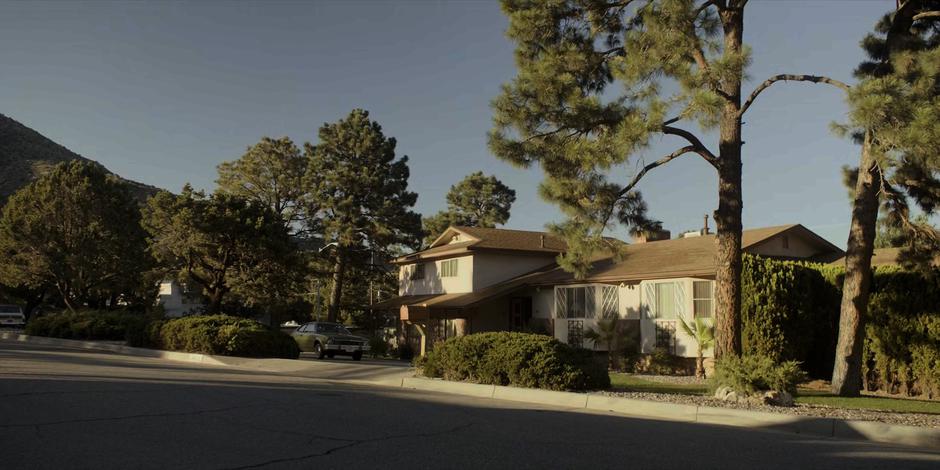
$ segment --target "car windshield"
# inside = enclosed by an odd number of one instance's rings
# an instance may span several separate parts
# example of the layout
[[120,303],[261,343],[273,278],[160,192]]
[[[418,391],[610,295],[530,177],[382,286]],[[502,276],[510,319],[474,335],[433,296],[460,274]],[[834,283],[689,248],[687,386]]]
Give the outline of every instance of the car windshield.
[[337,324],[318,324],[317,332],[322,333],[331,333],[346,334],[350,334],[348,330],[344,326]]
[[21,312],[18,306],[4,305],[0,305],[0,313],[9,313],[20,314]]

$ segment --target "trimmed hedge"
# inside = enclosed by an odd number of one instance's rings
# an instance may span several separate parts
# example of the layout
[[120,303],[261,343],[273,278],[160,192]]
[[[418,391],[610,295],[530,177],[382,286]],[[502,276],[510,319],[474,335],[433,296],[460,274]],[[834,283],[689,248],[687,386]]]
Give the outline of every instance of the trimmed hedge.
[[75,313],[62,313],[30,319],[25,331],[29,335],[86,340],[124,340],[131,346],[210,354],[249,357],[271,357],[297,359],[300,354],[299,347],[291,336],[271,329],[253,320],[225,315],[196,316],[148,321],[147,317],[141,314],[107,311],[83,311]]
[[147,322],[146,317],[142,314],[114,311],[101,311],[87,310],[73,313],[66,312],[41,316],[29,319],[24,332],[29,335],[82,340],[127,340],[129,335],[144,328]]
[[[842,283],[845,271],[842,267],[798,262],[781,261],[745,255],[742,279],[742,340],[744,353],[769,357],[778,362],[795,360],[803,363],[806,371],[814,378],[827,379],[831,377],[838,331]],[[914,272],[895,267],[878,267],[874,273],[867,316],[863,357],[864,386],[867,390],[933,398],[940,397],[940,269],[929,272]]]
[[831,280],[836,278],[829,272],[823,272],[823,266],[791,261],[782,261],[745,254],[743,258],[742,281],[742,348],[744,353],[768,357],[777,362],[798,361],[804,364],[808,372],[814,377],[827,378],[831,375],[835,351],[835,340],[838,329],[840,291]]
[[537,334],[512,332],[488,332],[455,337],[438,344],[427,356],[419,361],[417,365],[427,377],[437,377],[449,380],[556,390],[585,390],[609,388],[610,382],[605,363],[597,360],[591,351],[564,344],[551,337]]
[[292,337],[282,332],[273,330],[253,320],[225,315],[211,315],[209,316],[193,316],[157,321],[150,324],[137,340],[143,341],[140,345],[169,350],[219,355],[247,357],[270,357],[296,359],[300,354],[299,347]]

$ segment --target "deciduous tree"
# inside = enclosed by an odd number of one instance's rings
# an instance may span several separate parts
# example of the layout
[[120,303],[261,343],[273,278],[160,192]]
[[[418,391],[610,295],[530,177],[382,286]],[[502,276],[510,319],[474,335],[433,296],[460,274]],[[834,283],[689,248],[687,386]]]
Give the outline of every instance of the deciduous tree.
[[298,262],[296,247],[290,237],[281,217],[266,205],[237,196],[219,193],[208,195],[187,185],[178,196],[164,191],[151,198],[144,212],[143,225],[150,234],[150,250],[167,271],[185,282],[194,282],[199,285],[207,301],[207,313],[220,313],[224,300],[231,294],[240,302],[250,307],[284,301],[294,292]]
[[372,264],[373,260],[389,259],[388,251],[396,246],[404,245],[415,246],[419,244],[421,229],[420,216],[412,210],[418,195],[407,190],[409,171],[406,156],[396,159],[396,140],[383,134],[381,125],[369,119],[368,111],[357,109],[338,122],[325,124],[319,129],[317,145],[305,144],[305,153],[308,159],[305,181],[305,207],[307,224],[317,224],[317,232],[326,243],[336,243],[336,248],[322,251],[332,259],[332,283],[328,306],[328,320],[335,321],[338,317],[346,275],[350,265]]
[[101,166],[90,162],[74,161],[60,164],[37,180],[16,192],[8,201],[0,218],[0,282],[16,288],[31,290],[54,289],[69,310],[85,305],[100,307],[110,299],[112,306],[119,296],[135,294],[142,284],[142,274],[152,267],[146,248],[145,234],[140,225],[140,211],[126,183],[107,173]]

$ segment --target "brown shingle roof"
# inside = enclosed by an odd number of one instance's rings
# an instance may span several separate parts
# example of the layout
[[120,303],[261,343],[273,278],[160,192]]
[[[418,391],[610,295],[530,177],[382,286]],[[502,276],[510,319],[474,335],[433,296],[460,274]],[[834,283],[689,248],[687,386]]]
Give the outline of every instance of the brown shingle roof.
[[468,236],[469,240],[452,243],[439,239],[443,243],[424,250],[397,258],[392,262],[400,264],[410,263],[420,259],[434,258],[474,250],[499,250],[557,254],[563,252],[567,249],[567,244],[562,238],[546,232],[459,226],[452,226],[447,229]]

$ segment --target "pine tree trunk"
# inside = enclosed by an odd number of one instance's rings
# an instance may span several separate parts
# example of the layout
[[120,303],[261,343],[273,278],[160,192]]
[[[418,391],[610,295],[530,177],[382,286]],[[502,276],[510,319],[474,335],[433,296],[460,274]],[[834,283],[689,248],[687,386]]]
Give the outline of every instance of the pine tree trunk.
[[879,205],[878,196],[881,174],[872,154],[871,143],[871,135],[866,133],[864,141],[853,203],[851,227],[847,244],[845,275],[840,313],[839,330],[835,361],[831,385],[833,393],[843,396],[859,396],[862,383],[861,372],[864,335],[864,320],[867,310],[872,276],[871,267]]
[[[715,359],[726,355],[737,355],[741,353],[740,282],[742,265],[741,250],[742,214],[743,205],[741,187],[741,120],[739,114],[741,98],[741,75],[730,74],[719,86],[726,99],[720,122],[719,150],[720,154],[718,167],[719,185],[719,204],[714,216],[716,223],[716,280]],[[724,40],[725,54],[741,52],[743,38],[743,9],[730,7],[720,12],[724,30]]]
[[340,306],[345,270],[345,261],[341,251],[337,246],[337,258],[335,263],[333,273],[333,284],[331,288],[328,310],[328,314],[327,321],[336,322],[339,315]]

